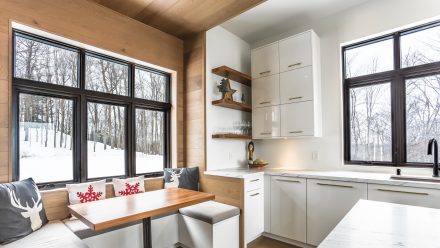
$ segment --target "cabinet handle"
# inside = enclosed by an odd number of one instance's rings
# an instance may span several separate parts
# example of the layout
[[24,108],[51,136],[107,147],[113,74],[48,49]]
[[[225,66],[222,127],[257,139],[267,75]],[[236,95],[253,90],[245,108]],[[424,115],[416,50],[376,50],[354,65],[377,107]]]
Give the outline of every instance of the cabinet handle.
[[268,132],[264,133],[260,133],[260,135],[271,135],[273,133],[271,132]]
[[252,179],[254,180],[250,180],[250,182],[256,182],[260,180],[261,179]]
[[268,101],[264,102],[260,102],[259,104],[270,104],[271,102],[272,101]]
[[251,197],[259,195],[261,193],[255,193],[249,196],[251,196]]
[[297,96],[299,97],[292,97],[288,99],[290,100],[302,99],[304,97],[301,96]]
[[281,179],[276,179],[276,181],[286,182],[299,183],[301,182],[297,180],[293,180]]
[[303,133],[302,129],[301,131],[291,131],[288,133],[294,134]]
[[354,188],[353,186],[349,185],[341,185],[335,184],[321,183],[317,183],[317,185],[326,186],[340,187],[347,188]]
[[384,189],[380,188],[376,190],[381,191],[387,192],[402,193],[409,194],[422,195],[429,195],[428,193],[424,192],[418,192],[404,191],[396,190]]
[[268,71],[260,72],[259,74],[261,75],[272,72],[270,70]]
[[288,68],[295,66],[298,66],[302,64],[301,62],[297,63],[288,65]]

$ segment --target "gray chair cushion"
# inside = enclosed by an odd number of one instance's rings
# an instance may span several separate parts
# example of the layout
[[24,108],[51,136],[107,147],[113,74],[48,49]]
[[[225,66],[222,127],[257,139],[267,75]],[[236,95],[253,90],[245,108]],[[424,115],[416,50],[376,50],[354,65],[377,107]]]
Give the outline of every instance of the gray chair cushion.
[[238,215],[240,214],[239,208],[229,205],[213,201],[209,201],[183,208],[178,211],[183,215],[190,217],[212,224],[214,224]]
[[88,248],[88,246],[71,232],[61,221],[52,221],[42,227],[38,230],[20,239],[8,244],[0,247],[9,248]]
[[95,231],[91,229],[80,220],[78,219],[65,219],[67,220],[63,220],[63,222],[67,227],[69,229],[78,237],[81,239],[85,239],[94,236],[109,232],[123,228],[142,223],[142,221],[138,221],[122,225],[117,226],[102,230],[98,231]]

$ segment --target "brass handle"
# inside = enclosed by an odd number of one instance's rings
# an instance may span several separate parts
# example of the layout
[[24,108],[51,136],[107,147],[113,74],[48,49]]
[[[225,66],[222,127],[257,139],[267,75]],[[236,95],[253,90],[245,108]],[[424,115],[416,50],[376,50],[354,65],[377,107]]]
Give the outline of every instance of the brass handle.
[[293,180],[281,179],[276,179],[277,181],[288,182],[296,183],[300,183],[301,182],[297,180]]
[[298,66],[302,64],[300,61],[299,63],[295,63],[295,64],[288,65],[288,68],[295,66]]
[[290,100],[302,99],[304,97],[301,96],[297,96],[299,97],[292,97],[288,99]]
[[288,133],[294,134],[303,133],[303,131],[291,131]]
[[252,179],[254,180],[250,180],[250,182],[256,182],[260,180],[261,179]]
[[380,188],[376,190],[381,191],[388,192],[403,193],[408,194],[423,195],[429,195],[428,193],[424,192],[419,192],[403,191],[398,190],[382,189]]
[[261,72],[258,74],[262,75],[268,73],[270,73],[270,70],[268,71]]
[[265,102],[261,102],[258,104],[267,104],[271,103],[271,101],[267,101]]
[[317,183],[318,185],[325,186],[341,187],[346,188],[353,188],[353,186],[347,185],[332,184],[324,183]]
[[255,194],[250,195],[251,197],[259,195],[259,193],[255,193]]
[[273,133],[269,132],[265,132],[267,133],[260,133],[260,135],[271,135]]

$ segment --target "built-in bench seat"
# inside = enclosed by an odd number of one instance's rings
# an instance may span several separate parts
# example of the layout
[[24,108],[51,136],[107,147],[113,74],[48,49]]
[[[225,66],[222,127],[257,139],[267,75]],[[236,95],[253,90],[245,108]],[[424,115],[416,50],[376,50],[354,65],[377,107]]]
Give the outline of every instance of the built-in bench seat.
[[65,225],[60,221],[51,221],[38,230],[32,233],[25,237],[11,243],[1,246],[0,247],[9,248],[88,248],[88,246],[78,237]]

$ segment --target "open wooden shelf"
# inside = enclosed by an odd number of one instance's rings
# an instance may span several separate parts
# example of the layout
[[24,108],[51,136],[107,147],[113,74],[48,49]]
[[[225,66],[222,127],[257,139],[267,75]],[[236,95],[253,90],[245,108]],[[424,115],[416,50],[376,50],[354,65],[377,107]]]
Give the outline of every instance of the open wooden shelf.
[[212,137],[214,139],[245,139],[249,140],[253,138],[249,135],[233,134],[213,134]]
[[226,66],[222,66],[212,69],[212,73],[213,73],[220,76],[231,79],[232,80],[248,86],[251,86],[251,77],[248,75],[233,69]]
[[223,99],[219,99],[221,100],[212,101],[212,105],[228,108],[244,111],[248,112],[252,112],[252,108],[250,105],[238,102],[225,100]]

